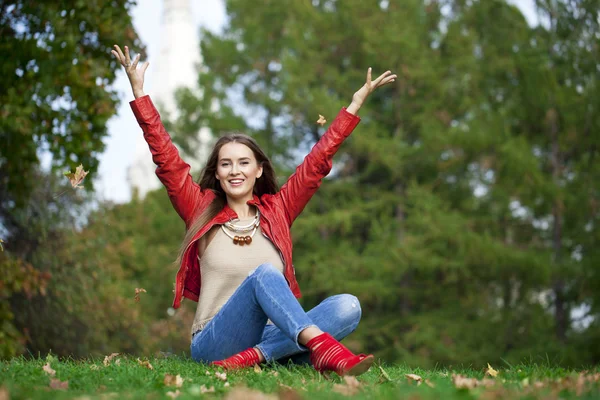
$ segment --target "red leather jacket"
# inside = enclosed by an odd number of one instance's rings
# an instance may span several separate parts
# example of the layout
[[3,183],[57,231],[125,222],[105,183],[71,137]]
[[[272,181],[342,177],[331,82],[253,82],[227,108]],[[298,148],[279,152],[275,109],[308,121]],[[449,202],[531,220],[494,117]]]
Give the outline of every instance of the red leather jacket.
[[[361,119],[342,109],[329,128],[287,181],[275,195],[267,194],[260,197],[256,196],[246,203],[257,206],[261,214],[260,226],[263,232],[272,242],[279,251],[284,263],[284,275],[293,293],[298,299],[301,295],[295,275],[292,259],[292,243],[290,231],[291,225],[320,186],[322,180],[332,169],[332,158],[344,140],[348,137]],[[185,223],[187,229],[191,224],[194,217],[200,214],[217,196],[210,190],[203,190],[192,178],[189,172],[191,167],[181,159],[178,151],[161,122],[159,114],[148,95],[130,102],[133,111],[151,151],[154,163],[157,165],[156,174],[166,188],[173,206]],[[179,308],[183,296],[198,302],[201,284],[200,266],[198,259],[198,240],[216,224],[221,224],[238,216],[227,204],[218,215],[198,232],[186,250],[176,277],[175,297],[173,303],[173,308]]]

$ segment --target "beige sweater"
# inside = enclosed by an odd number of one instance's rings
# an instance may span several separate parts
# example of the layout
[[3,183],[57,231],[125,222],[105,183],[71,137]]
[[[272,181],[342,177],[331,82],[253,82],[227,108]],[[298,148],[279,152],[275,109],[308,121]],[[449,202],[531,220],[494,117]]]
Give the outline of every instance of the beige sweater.
[[[251,271],[264,263],[270,263],[283,273],[283,262],[278,251],[271,241],[262,234],[260,228],[254,233],[252,244],[242,246],[233,244],[232,240],[218,227],[208,245],[202,251],[200,256],[201,274],[201,289],[194,321],[192,328],[192,334],[202,329],[213,318]],[[240,221],[240,225],[251,222],[251,219]]]

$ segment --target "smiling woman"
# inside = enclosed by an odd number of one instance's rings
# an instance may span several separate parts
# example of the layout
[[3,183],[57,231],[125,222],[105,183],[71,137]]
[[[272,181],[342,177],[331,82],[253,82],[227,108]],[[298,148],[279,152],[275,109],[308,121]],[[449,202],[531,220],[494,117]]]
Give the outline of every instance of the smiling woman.
[[179,270],[177,274],[173,308],[179,308],[182,296],[199,302],[192,330],[191,355],[198,362],[211,362],[229,369],[247,367],[261,362],[282,360],[291,357],[294,362],[305,362],[307,358],[317,370],[357,375],[369,369],[374,360],[372,355],[355,355],[339,342],[357,328],[361,315],[360,303],[357,298],[347,294],[330,297],[308,312],[304,311],[297,300],[300,295],[292,259],[292,244],[290,228],[331,169],[333,156],[360,121],[356,114],[370,93],[378,87],[394,81],[396,77],[388,71],[371,81],[371,68],[367,73],[366,83],[355,93],[349,106],[342,109],[329,128],[281,189],[277,188],[274,171],[270,161],[252,137],[241,134],[225,135],[216,142],[198,183],[194,182],[189,172],[191,167],[182,160],[150,99],[143,91],[143,80],[148,62],[138,69],[139,54],[132,62],[127,46],[124,53],[116,45],[112,53],[126,69],[135,98],[131,106],[152,153],[157,175],[166,188],[173,206],[186,224],[186,233],[178,258]]

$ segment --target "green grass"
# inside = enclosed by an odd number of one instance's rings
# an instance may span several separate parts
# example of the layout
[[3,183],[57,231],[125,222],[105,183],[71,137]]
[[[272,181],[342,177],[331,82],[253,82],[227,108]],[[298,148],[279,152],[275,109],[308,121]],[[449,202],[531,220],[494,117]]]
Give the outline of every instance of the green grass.
[[[227,373],[228,386],[214,374],[220,369],[199,364],[188,358],[176,357],[150,359],[153,370],[141,366],[135,357],[119,356],[105,367],[102,359],[78,361],[72,360],[59,360],[55,358],[29,360],[20,358],[0,362],[0,399],[8,390],[10,399],[121,399],[169,399],[167,392],[179,391],[178,399],[188,399],[201,397],[220,398],[254,399],[250,393],[235,393],[252,389],[271,396],[266,398],[299,399],[349,398],[336,391],[347,389],[347,384],[335,374],[328,378],[319,374],[309,367],[287,366],[265,366],[258,372],[252,369]],[[354,398],[369,399],[469,399],[474,398],[491,399],[504,398],[549,399],[556,398],[567,399],[571,398],[600,399],[600,368],[596,367],[585,372],[540,365],[521,365],[502,368],[496,367],[499,373],[489,387],[477,387],[473,389],[458,389],[453,382],[452,375],[457,374],[480,380],[485,378],[485,365],[480,369],[469,368],[448,370],[444,369],[424,370],[411,368],[407,366],[375,365],[369,371],[357,378],[360,383]],[[68,390],[50,389],[51,377],[42,369],[48,360],[56,373],[54,379],[68,382]],[[165,374],[179,375],[184,379],[180,388],[164,385]],[[417,374],[428,383],[420,384],[407,378],[405,374]],[[215,393],[201,394],[203,384],[207,388],[214,387]],[[120,359],[118,366],[114,361]]]

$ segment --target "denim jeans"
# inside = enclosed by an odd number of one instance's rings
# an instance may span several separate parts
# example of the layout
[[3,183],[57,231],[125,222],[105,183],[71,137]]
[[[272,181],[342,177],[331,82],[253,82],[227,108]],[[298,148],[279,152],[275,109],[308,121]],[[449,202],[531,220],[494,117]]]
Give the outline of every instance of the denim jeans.
[[[292,293],[283,275],[276,268],[269,264],[263,264],[251,272],[221,309],[204,328],[193,336],[191,346],[191,355],[194,360],[207,363],[227,358],[250,347],[258,348],[267,362],[291,360],[298,363],[308,362],[308,349],[297,342],[300,332],[309,327],[316,326],[340,340],[355,330],[361,317],[361,309],[358,299],[351,295],[345,294],[329,297],[308,312],[304,311]],[[266,325],[269,318],[275,325]]]

